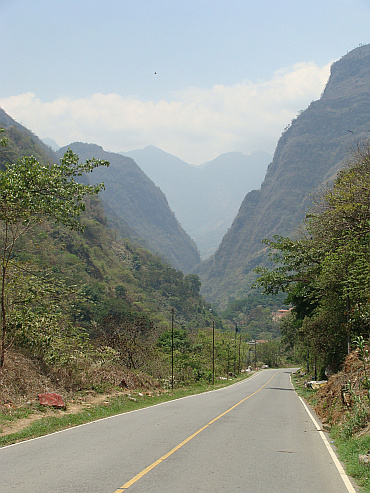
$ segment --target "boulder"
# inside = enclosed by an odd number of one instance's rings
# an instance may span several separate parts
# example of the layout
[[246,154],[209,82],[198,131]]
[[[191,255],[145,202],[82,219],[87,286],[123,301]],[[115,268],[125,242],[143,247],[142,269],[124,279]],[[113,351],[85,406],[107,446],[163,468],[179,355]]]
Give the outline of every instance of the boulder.
[[52,407],[61,409],[65,409],[66,405],[61,395],[54,393],[42,393],[38,395],[40,405]]
[[311,388],[316,390],[327,384],[327,382],[326,380],[320,381],[316,381],[312,380],[314,381],[309,381],[304,383],[304,386],[307,388]]

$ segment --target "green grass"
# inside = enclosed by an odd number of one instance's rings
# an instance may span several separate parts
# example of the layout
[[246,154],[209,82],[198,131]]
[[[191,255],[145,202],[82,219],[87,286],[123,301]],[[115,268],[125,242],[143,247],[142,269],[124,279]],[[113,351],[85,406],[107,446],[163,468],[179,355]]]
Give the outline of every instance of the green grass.
[[304,399],[308,401],[313,406],[317,403],[317,399],[315,399],[315,395],[317,391],[311,388],[308,388],[303,385],[305,383],[303,382],[307,380],[307,377],[300,377],[296,375],[292,375],[292,382],[295,389],[296,393]]
[[2,427],[11,423],[19,419],[25,418],[33,414],[34,410],[30,408],[18,408],[20,409],[11,410],[11,414],[10,412],[6,413],[0,412],[0,432],[2,432]]
[[345,465],[346,472],[352,477],[354,478],[361,488],[362,493],[370,493],[370,467],[359,463],[359,454],[367,454],[370,449],[370,436],[366,435],[358,437],[345,438],[341,437],[340,428],[334,427],[331,432],[331,435],[335,442],[340,459]]
[[[29,439],[38,437],[58,431],[76,426],[96,420],[127,412],[183,397],[200,393],[230,385],[248,377],[244,375],[236,378],[218,383],[214,386],[207,384],[198,384],[165,392],[153,392],[152,396],[144,394],[141,396],[139,391],[131,392],[131,395],[123,394],[113,397],[107,398],[107,403],[88,406],[75,414],[61,414],[57,410],[54,415],[46,416],[36,420],[28,426],[17,432],[0,437],[0,447]],[[10,421],[29,416],[33,413],[31,409],[19,409],[10,416],[4,413],[0,413],[0,423],[5,424]],[[41,406],[38,406],[34,411],[40,412]]]

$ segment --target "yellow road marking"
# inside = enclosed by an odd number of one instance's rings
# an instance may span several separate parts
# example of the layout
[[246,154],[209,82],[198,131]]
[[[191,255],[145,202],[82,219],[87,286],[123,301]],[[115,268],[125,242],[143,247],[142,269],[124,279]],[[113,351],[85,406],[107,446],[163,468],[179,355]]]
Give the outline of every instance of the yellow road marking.
[[276,372],[267,382],[256,391],[249,395],[215,418],[208,423],[190,436],[156,461],[143,470],[130,480],[120,487],[113,493],[122,493],[131,486],[165,460],[181,448],[199,434],[212,424],[244,402],[245,401],[259,392],[275,377]]

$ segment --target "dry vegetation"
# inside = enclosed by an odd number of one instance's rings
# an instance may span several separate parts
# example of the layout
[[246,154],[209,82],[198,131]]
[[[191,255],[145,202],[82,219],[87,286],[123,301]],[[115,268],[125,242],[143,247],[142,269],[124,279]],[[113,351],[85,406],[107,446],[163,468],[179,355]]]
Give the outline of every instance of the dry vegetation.
[[359,357],[358,351],[352,351],[347,357],[341,371],[331,376],[326,384],[319,389],[315,394],[315,410],[322,421],[330,426],[337,425],[341,427],[346,427],[351,421],[353,425],[351,431],[356,434],[360,434],[367,433],[370,422],[370,403],[368,391],[364,383],[370,373],[370,361],[365,361],[365,369],[363,361]]
[[32,412],[26,417],[14,420],[3,426],[0,436],[16,432],[27,426],[33,421],[48,414],[55,414],[55,410],[44,411],[40,415],[40,406],[38,406],[38,394],[46,392],[54,392],[61,395],[66,403],[66,410],[58,410],[58,414],[75,413],[88,406],[104,402],[108,398],[121,393],[127,394],[136,389],[147,392],[158,391],[160,386],[158,382],[147,375],[136,373],[108,364],[104,368],[91,366],[77,375],[70,374],[65,371],[48,372],[38,362],[27,357],[16,351],[9,351],[3,368],[0,369],[0,414],[7,415],[15,415],[18,409],[28,409]]

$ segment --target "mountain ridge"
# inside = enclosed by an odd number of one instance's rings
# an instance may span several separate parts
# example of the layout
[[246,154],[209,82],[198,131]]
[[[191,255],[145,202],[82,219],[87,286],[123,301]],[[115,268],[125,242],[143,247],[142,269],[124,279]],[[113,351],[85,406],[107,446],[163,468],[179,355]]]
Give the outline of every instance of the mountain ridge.
[[116,217],[123,221],[143,239],[150,250],[165,259],[174,267],[188,273],[200,260],[199,253],[195,244],[180,225],[169,207],[165,195],[139,167],[133,159],[114,153],[106,151],[99,145],[75,142],[58,150],[59,157],[70,147],[83,161],[92,157],[108,160],[110,164],[109,168],[97,168],[92,175],[88,177],[91,183],[105,182],[105,189],[99,195],[104,204],[108,204],[109,209],[105,210],[112,225],[112,218],[109,214],[109,210],[113,210]]
[[188,163],[154,146],[147,147],[122,154],[133,158],[141,168],[166,195],[169,205],[184,228],[196,243],[201,253],[202,258],[208,257],[215,251],[232,222],[246,193],[261,184],[271,157],[268,153],[260,151],[247,155],[240,152],[231,152],[222,154],[213,160],[197,166]]
[[369,138],[370,121],[370,44],[355,49],[332,65],[329,79],[320,99],[311,103],[291,124],[282,134],[277,144],[273,159],[268,168],[260,189],[250,192],[246,195],[232,224],[214,255],[196,268],[195,272],[200,275],[203,284],[202,293],[212,302],[224,306],[232,299],[245,297],[254,278],[253,269],[262,262],[266,262],[266,248],[261,244],[261,240],[277,234],[284,236],[292,234],[304,217],[311,202],[310,194],[328,180],[335,176],[351,149],[362,139]]

